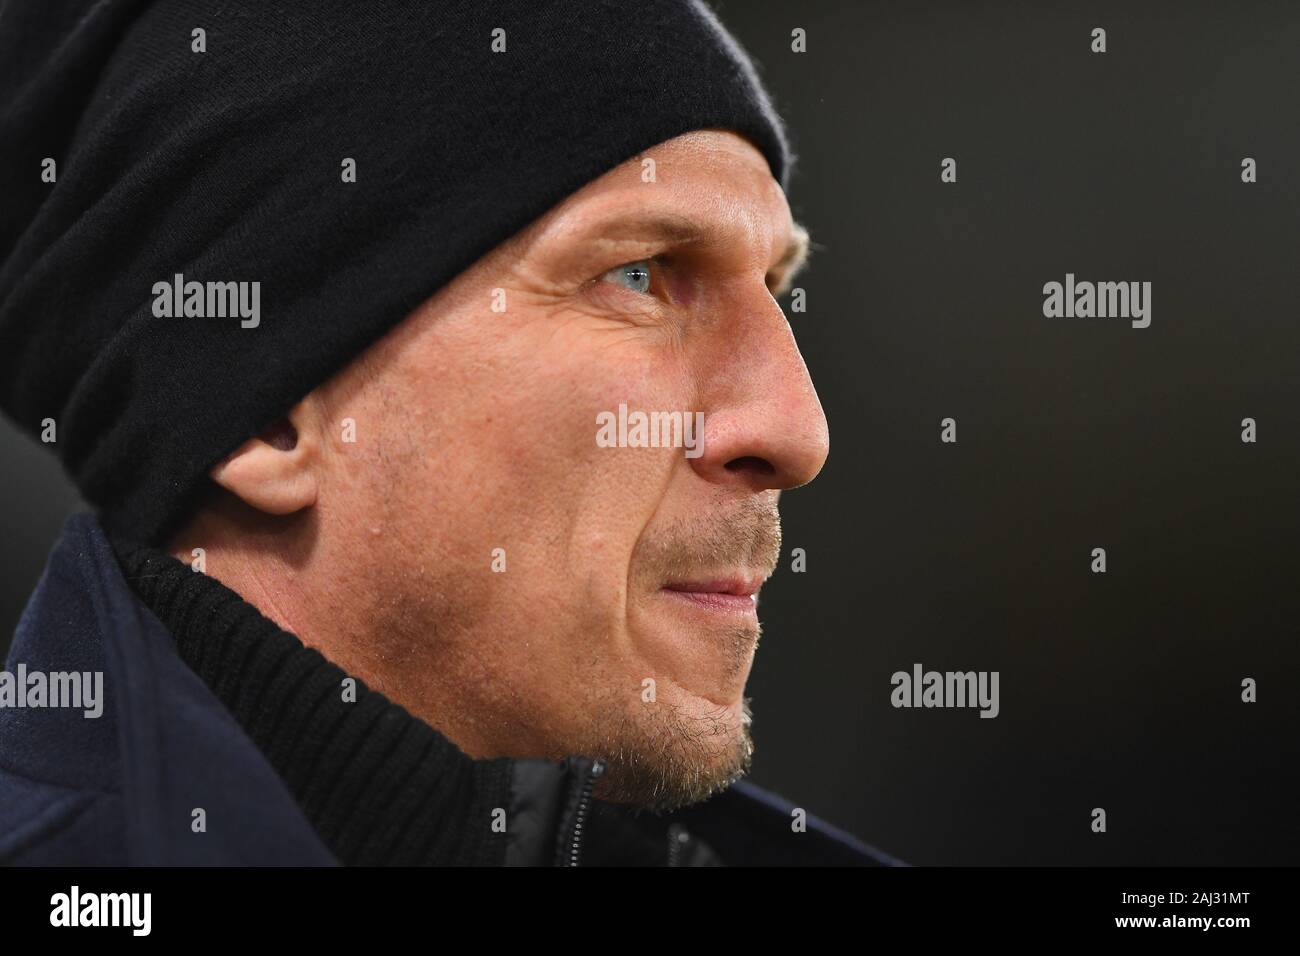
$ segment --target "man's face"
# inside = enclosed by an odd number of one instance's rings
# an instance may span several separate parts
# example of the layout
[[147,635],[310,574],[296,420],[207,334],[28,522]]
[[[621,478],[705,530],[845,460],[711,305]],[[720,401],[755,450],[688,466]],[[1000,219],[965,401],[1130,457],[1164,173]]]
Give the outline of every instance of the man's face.
[[[349,571],[344,586],[367,634],[351,663],[362,674],[403,674],[378,686],[475,756],[601,756],[610,764],[598,796],[660,807],[698,801],[747,769],[751,748],[745,688],[760,630],[754,594],[778,562],[778,491],[811,481],[828,455],[827,424],[788,323],[773,294],[797,245],[788,205],[760,152],[736,134],[708,131],[678,137],[644,154],[655,161],[652,182],[640,157],[597,179],[464,273],[318,393],[327,441],[318,511],[319,540]],[[618,424],[598,442],[602,422],[617,421],[620,405],[633,412],[704,413],[700,447],[617,447]],[[338,442],[338,423],[355,419],[356,443]]]

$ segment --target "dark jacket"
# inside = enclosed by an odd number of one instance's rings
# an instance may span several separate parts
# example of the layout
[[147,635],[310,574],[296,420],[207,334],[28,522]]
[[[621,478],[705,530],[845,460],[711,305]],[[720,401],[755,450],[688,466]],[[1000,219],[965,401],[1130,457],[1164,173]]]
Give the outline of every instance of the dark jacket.
[[[260,747],[236,718],[241,687],[227,688],[178,653],[178,639],[129,585],[121,561],[92,515],[71,518],[19,623],[6,665],[7,672],[103,672],[103,713],[95,719],[73,708],[0,707],[0,863],[34,865],[330,865],[371,859],[393,863],[406,857],[358,858],[331,826],[329,813],[266,743]],[[470,785],[441,800],[434,829],[466,827],[493,831],[464,853],[419,860],[529,865],[626,864],[709,865],[890,865],[898,862],[809,815],[805,833],[791,827],[793,805],[743,781],[703,803],[664,815],[634,814],[589,797],[599,765],[590,759],[471,761],[430,728],[373,691],[376,720],[407,722],[440,746],[421,749],[421,773],[447,760],[445,777],[471,766]],[[348,786],[344,768],[317,789],[330,794]],[[492,804],[500,804],[501,827],[481,826]],[[227,591],[241,607],[221,612],[232,619],[256,611]],[[350,757],[364,748],[371,733],[348,745]],[[151,577],[161,576],[164,558],[147,566]],[[302,655],[316,655],[279,630]],[[331,729],[327,749],[344,735]]]

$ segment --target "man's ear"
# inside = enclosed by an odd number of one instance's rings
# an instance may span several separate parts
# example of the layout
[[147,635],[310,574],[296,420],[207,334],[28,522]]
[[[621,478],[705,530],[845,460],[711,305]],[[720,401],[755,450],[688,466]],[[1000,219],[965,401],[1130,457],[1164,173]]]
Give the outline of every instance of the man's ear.
[[308,400],[304,399],[282,418],[213,467],[209,475],[213,481],[254,509],[271,515],[289,515],[314,505],[317,497],[320,448],[310,424]]

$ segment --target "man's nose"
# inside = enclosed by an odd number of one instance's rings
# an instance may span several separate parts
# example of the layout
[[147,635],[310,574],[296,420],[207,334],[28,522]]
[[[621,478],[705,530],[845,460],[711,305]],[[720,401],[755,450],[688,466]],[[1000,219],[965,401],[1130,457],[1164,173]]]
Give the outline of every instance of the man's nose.
[[747,315],[736,322],[724,323],[723,340],[706,352],[705,368],[700,369],[701,394],[705,397],[704,439],[702,455],[690,460],[698,474],[715,483],[743,487],[755,491],[793,488],[810,482],[820,471],[829,452],[829,433],[825,415],[792,331],[779,305],[764,291],[754,296]]

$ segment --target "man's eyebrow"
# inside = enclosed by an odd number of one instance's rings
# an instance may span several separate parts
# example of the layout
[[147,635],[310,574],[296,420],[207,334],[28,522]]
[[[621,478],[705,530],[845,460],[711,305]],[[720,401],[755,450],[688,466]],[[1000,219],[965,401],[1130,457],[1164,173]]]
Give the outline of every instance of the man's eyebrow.
[[601,222],[591,227],[590,234],[597,237],[620,240],[663,241],[679,244],[697,243],[718,238],[720,232],[717,228],[683,215],[656,212],[651,214],[633,214]]
[[778,298],[789,291],[791,282],[804,266],[809,258],[811,244],[809,234],[805,227],[796,222],[792,227],[790,240],[782,257],[769,272],[777,279],[772,291],[773,296]]

